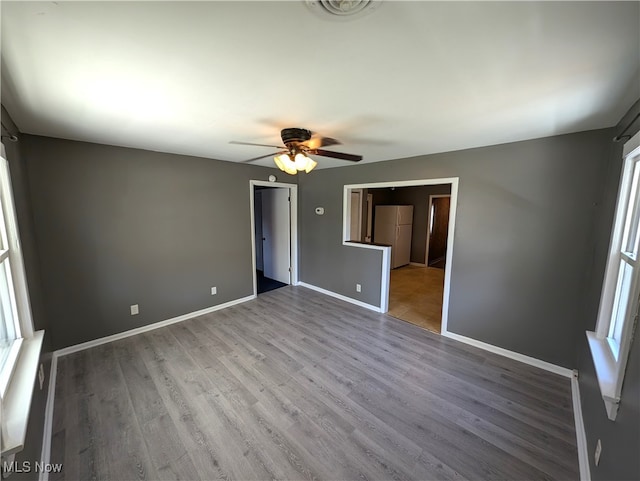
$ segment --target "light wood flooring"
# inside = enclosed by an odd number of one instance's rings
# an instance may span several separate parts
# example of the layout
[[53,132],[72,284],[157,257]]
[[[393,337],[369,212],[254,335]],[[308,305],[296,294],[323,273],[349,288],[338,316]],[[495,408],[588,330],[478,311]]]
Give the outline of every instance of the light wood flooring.
[[380,480],[464,480],[570,480],[579,478],[569,379],[453,341],[385,315],[372,312],[300,287],[286,286],[245,303],[204,316],[59,358],[55,399],[51,462],[64,462],[63,474],[51,475],[51,480],[218,479],[259,480],[283,479]]
[[444,280],[444,269],[432,267],[425,267],[409,265],[391,270],[388,315],[407,321],[437,333],[441,333],[441,326]]

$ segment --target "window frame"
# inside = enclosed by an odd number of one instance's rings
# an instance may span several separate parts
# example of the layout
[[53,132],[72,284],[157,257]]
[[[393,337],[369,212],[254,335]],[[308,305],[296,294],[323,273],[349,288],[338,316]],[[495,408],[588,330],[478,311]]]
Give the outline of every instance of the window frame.
[[17,314],[16,334],[20,336],[12,345],[13,362],[4,364],[0,373],[3,379],[2,406],[3,413],[0,419],[0,452],[4,459],[23,449],[25,441],[30,409],[44,335],[44,330],[34,332],[28,288],[18,228],[12,188],[9,163],[6,158],[4,145],[0,142],[0,194],[2,201],[3,222],[6,229],[6,236],[4,240],[9,249],[8,256],[11,277],[8,281],[13,291],[14,314]]
[[2,241],[0,252],[0,268],[7,268],[6,280],[9,286],[9,300],[13,326],[12,330],[15,334],[15,338],[11,346],[8,357],[0,367],[0,396],[5,397],[19,357],[23,339],[33,337],[33,328],[29,298],[20,244],[8,161],[5,155],[3,144],[0,153],[0,234]]
[[[625,143],[623,150],[623,164],[614,220],[597,321],[595,330],[586,332],[601,393],[609,420],[616,419],[632,338],[636,326],[640,304],[640,259],[638,255],[638,241],[633,242],[632,250],[628,250],[630,240],[640,235],[639,229],[640,221],[640,132]],[[625,267],[631,269],[628,288],[622,290],[622,278]],[[619,317],[618,312],[620,296],[627,293],[623,316]]]

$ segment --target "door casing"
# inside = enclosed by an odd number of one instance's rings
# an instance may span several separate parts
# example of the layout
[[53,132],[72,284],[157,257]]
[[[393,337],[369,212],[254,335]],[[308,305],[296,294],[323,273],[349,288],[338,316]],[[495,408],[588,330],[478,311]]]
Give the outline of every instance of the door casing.
[[299,285],[298,238],[298,186],[294,184],[256,180],[250,180],[250,225],[251,241],[252,263],[253,289],[253,295],[257,296],[256,254],[255,219],[255,205],[254,198],[256,186],[277,187],[281,187],[288,188],[290,193],[290,212],[291,268],[291,285]]

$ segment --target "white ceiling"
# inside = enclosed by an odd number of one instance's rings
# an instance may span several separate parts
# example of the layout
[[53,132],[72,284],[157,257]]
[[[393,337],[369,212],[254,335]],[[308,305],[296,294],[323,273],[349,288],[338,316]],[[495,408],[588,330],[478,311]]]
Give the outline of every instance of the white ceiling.
[[[236,161],[268,153],[276,149],[228,144],[232,140],[280,145],[279,130],[285,127],[303,127],[342,141],[343,145],[327,148],[364,155],[364,163],[548,136],[615,125],[640,94],[640,3],[636,2],[469,2],[403,2],[386,0],[371,14],[347,21],[330,20],[314,14],[304,1],[262,2],[1,2],[2,99],[21,132]],[[320,167],[352,165],[348,162],[322,158]],[[255,163],[273,166],[271,157]]]

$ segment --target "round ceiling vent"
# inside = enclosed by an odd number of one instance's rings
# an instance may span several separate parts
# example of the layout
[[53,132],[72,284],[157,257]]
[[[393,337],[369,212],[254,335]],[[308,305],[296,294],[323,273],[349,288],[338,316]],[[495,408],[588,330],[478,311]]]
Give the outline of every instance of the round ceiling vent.
[[322,17],[334,20],[350,20],[362,17],[374,11],[380,4],[382,0],[306,0],[307,5],[313,12]]

